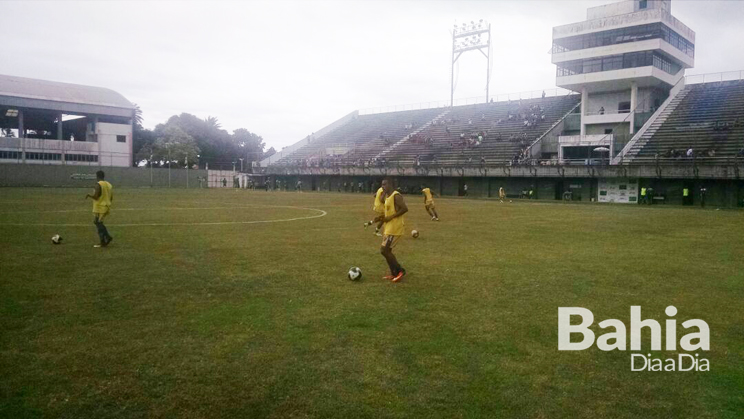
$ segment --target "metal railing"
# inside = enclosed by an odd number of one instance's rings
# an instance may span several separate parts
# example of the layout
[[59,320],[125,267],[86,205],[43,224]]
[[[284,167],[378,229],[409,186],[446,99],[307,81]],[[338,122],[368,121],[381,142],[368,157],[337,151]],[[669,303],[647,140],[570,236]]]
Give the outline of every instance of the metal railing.
[[[454,100],[454,106],[460,106],[480,104],[484,104],[491,101],[496,102],[503,102],[519,100],[535,99],[543,97],[557,97],[567,96],[573,94],[579,94],[570,90],[561,88],[548,89],[496,94],[490,96],[487,101],[485,96],[481,96],[457,99]],[[420,102],[418,103],[361,109],[359,111],[359,115],[365,115],[412,110],[419,110],[450,107],[450,100],[440,100],[438,101]]]
[[713,73],[708,73],[696,75],[685,75],[685,84],[699,84],[720,82],[727,81],[737,81],[744,80],[744,69],[739,71],[732,71]]

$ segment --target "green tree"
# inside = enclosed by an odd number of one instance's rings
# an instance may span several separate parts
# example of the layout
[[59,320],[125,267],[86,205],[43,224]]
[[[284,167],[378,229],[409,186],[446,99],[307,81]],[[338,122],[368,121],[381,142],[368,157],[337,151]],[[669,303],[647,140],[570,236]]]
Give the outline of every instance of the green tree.
[[156,129],[157,138],[152,145],[151,152],[154,160],[166,162],[170,161],[171,165],[176,164],[177,167],[185,167],[187,159],[192,163],[197,161],[200,150],[195,139],[176,125],[162,125],[160,130]]

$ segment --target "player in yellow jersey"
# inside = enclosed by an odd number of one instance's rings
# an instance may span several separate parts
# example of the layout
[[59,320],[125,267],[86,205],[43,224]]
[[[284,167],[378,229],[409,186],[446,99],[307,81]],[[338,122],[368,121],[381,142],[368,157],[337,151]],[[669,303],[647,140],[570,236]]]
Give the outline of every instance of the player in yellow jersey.
[[[377,191],[374,202],[373,209],[377,215],[375,219],[379,218],[380,216],[384,216],[384,197],[385,195],[384,190],[381,186]],[[377,225],[375,229],[375,236],[382,236],[380,230],[383,224],[383,220],[379,220]],[[364,223],[365,228],[375,223],[374,219]]]
[[381,183],[385,194],[384,207],[384,215],[376,217],[375,221],[383,220],[385,224],[384,229],[383,240],[381,246],[381,253],[388,263],[392,275],[383,277],[389,279],[393,282],[397,282],[405,276],[406,272],[398,262],[392,250],[404,233],[405,228],[404,215],[408,210],[402,195],[397,191],[395,191],[392,179],[386,179]]
[[99,170],[96,174],[98,180],[95,186],[95,190],[93,195],[87,194],[85,199],[89,198],[93,199],[93,207],[94,223],[96,226],[100,241],[101,242],[93,247],[106,247],[113,239],[108,232],[103,222],[105,218],[109,213],[113,198],[112,185],[108,182],[104,180],[105,175],[104,172]]
[[430,189],[424,185],[422,185],[421,190],[424,196],[425,210],[426,208],[427,213],[431,216],[433,221],[439,221],[439,218],[435,208],[433,199],[433,195]]
[[499,199],[501,203],[504,203],[504,199],[506,198],[506,194],[504,189],[505,188],[501,187],[499,189]]

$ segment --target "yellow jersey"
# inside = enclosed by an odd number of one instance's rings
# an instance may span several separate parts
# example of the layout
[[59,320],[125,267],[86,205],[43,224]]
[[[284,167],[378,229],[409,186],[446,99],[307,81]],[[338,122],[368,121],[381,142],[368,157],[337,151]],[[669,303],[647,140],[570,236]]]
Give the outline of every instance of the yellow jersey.
[[499,196],[500,198],[504,198],[506,195],[504,190],[501,186],[501,188],[499,188]]
[[431,192],[429,188],[424,188],[422,191],[425,196],[425,203],[428,204],[433,203],[433,197]]
[[379,188],[376,194],[376,195],[373,208],[374,211],[381,214],[384,213],[384,203],[383,203],[381,198],[384,193],[384,192],[383,188]]
[[[391,221],[385,223],[384,230],[384,235],[401,236],[404,234],[404,215],[392,219]],[[395,190],[393,193],[385,198],[384,209],[385,218],[393,215],[397,212],[395,206],[395,196],[400,194]]]
[[105,181],[99,181],[98,184],[100,187],[101,193],[98,199],[93,201],[93,213],[107,213],[111,205],[112,191],[112,186],[109,182]]

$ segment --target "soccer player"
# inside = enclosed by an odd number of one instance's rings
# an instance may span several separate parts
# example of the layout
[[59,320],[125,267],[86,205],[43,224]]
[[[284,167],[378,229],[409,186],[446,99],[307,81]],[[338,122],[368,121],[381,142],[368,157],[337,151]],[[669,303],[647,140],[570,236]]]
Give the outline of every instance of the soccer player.
[[382,183],[382,187],[385,193],[384,210],[384,215],[376,218],[378,222],[380,218],[385,222],[383,240],[381,246],[381,253],[386,260],[390,269],[391,275],[383,277],[383,279],[388,279],[394,282],[398,282],[405,276],[406,272],[398,262],[392,250],[404,233],[405,226],[404,219],[404,215],[408,210],[402,195],[397,191],[394,190],[394,186],[391,179],[385,179]]
[[[373,209],[377,215],[374,219],[364,223],[365,228],[375,223],[375,219],[376,220],[384,216],[384,198],[385,194],[384,190],[381,186],[377,191],[374,202]],[[381,237],[382,235],[380,232],[383,222],[381,218],[377,223],[374,234]]]
[[503,187],[500,187],[499,190],[499,199],[501,203],[504,203],[504,200],[506,196],[505,191]]
[[113,199],[112,184],[104,180],[105,175],[103,171],[99,170],[96,174],[97,180],[93,195],[87,194],[86,199],[90,198],[93,199],[93,207],[94,223],[96,226],[100,241],[100,243],[94,246],[95,248],[106,247],[113,239],[108,232],[103,222],[104,218],[109,214],[110,209]]
[[421,189],[424,196],[425,210],[426,208],[427,213],[431,216],[433,221],[439,221],[438,215],[434,205],[432,193],[429,188],[422,184]]

